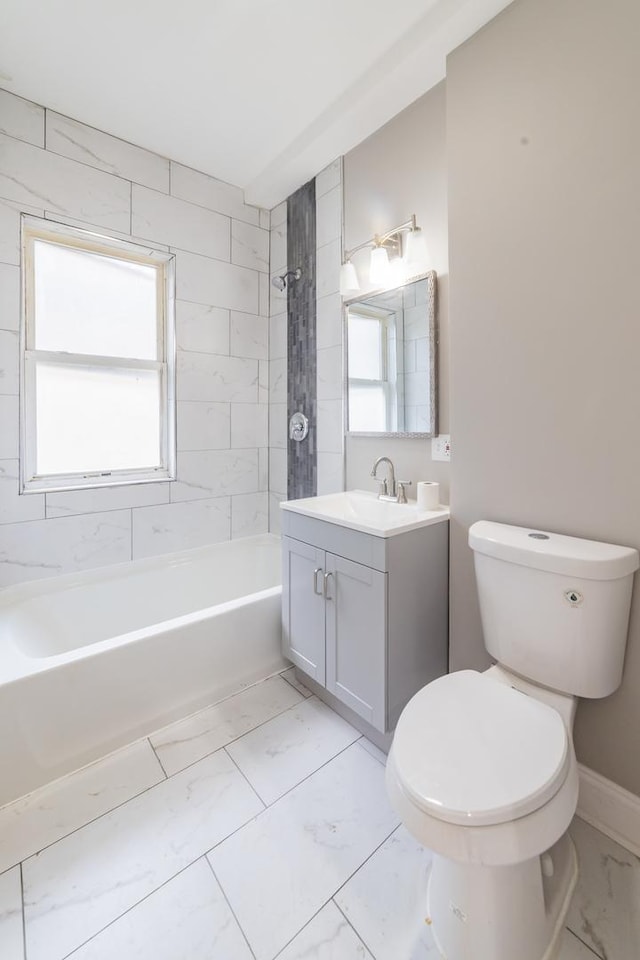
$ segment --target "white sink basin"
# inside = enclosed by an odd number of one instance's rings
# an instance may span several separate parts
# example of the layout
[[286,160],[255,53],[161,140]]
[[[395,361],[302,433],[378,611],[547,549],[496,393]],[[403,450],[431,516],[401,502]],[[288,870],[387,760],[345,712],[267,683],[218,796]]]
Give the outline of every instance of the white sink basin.
[[443,505],[436,510],[428,511],[420,510],[415,500],[410,500],[405,504],[379,500],[373,492],[355,490],[304,499],[281,502],[282,509],[340,525],[351,529],[381,537],[389,537],[447,519],[449,515],[449,508]]

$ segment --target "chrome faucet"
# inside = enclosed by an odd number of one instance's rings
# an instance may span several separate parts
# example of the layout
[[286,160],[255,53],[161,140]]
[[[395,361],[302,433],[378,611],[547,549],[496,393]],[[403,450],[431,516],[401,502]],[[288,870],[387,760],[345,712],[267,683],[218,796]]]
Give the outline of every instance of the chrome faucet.
[[[387,456],[380,456],[374,463],[370,475],[380,484],[379,499],[387,498],[396,500],[396,491],[395,470],[392,462]],[[378,467],[382,462],[388,464],[388,478],[380,479],[376,476]]]
[[[394,467],[392,462],[388,457],[382,456],[375,461],[370,474],[380,485],[378,499],[383,500],[396,502],[400,504],[406,504],[407,500],[405,488],[411,485],[411,481],[396,481]],[[377,476],[377,468],[382,463],[388,464],[388,478],[380,479]]]

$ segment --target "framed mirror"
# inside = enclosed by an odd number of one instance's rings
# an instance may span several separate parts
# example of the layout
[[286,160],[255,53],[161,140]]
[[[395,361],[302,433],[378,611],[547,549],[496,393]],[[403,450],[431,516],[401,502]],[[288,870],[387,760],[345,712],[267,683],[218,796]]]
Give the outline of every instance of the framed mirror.
[[345,384],[347,431],[350,435],[379,437],[394,436],[428,438],[437,434],[437,344],[435,310],[436,274],[432,271],[396,288],[357,297],[345,303]]

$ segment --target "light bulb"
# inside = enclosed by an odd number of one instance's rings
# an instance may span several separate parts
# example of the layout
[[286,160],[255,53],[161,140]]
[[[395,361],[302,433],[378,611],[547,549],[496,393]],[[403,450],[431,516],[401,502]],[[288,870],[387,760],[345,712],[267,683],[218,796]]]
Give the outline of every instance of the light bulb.
[[360,286],[355,268],[351,261],[347,261],[341,265],[340,276],[340,293],[344,296],[360,290]]
[[378,246],[372,249],[371,253],[369,278],[371,282],[377,286],[386,286],[389,280],[390,268],[388,253],[384,247]]

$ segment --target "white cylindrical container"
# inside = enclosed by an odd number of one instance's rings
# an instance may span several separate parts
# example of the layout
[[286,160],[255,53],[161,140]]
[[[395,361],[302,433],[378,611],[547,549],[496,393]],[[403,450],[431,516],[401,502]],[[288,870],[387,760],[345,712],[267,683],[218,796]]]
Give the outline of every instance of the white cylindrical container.
[[421,481],[417,483],[417,504],[420,509],[425,511],[438,509],[439,505],[439,483],[430,481]]

